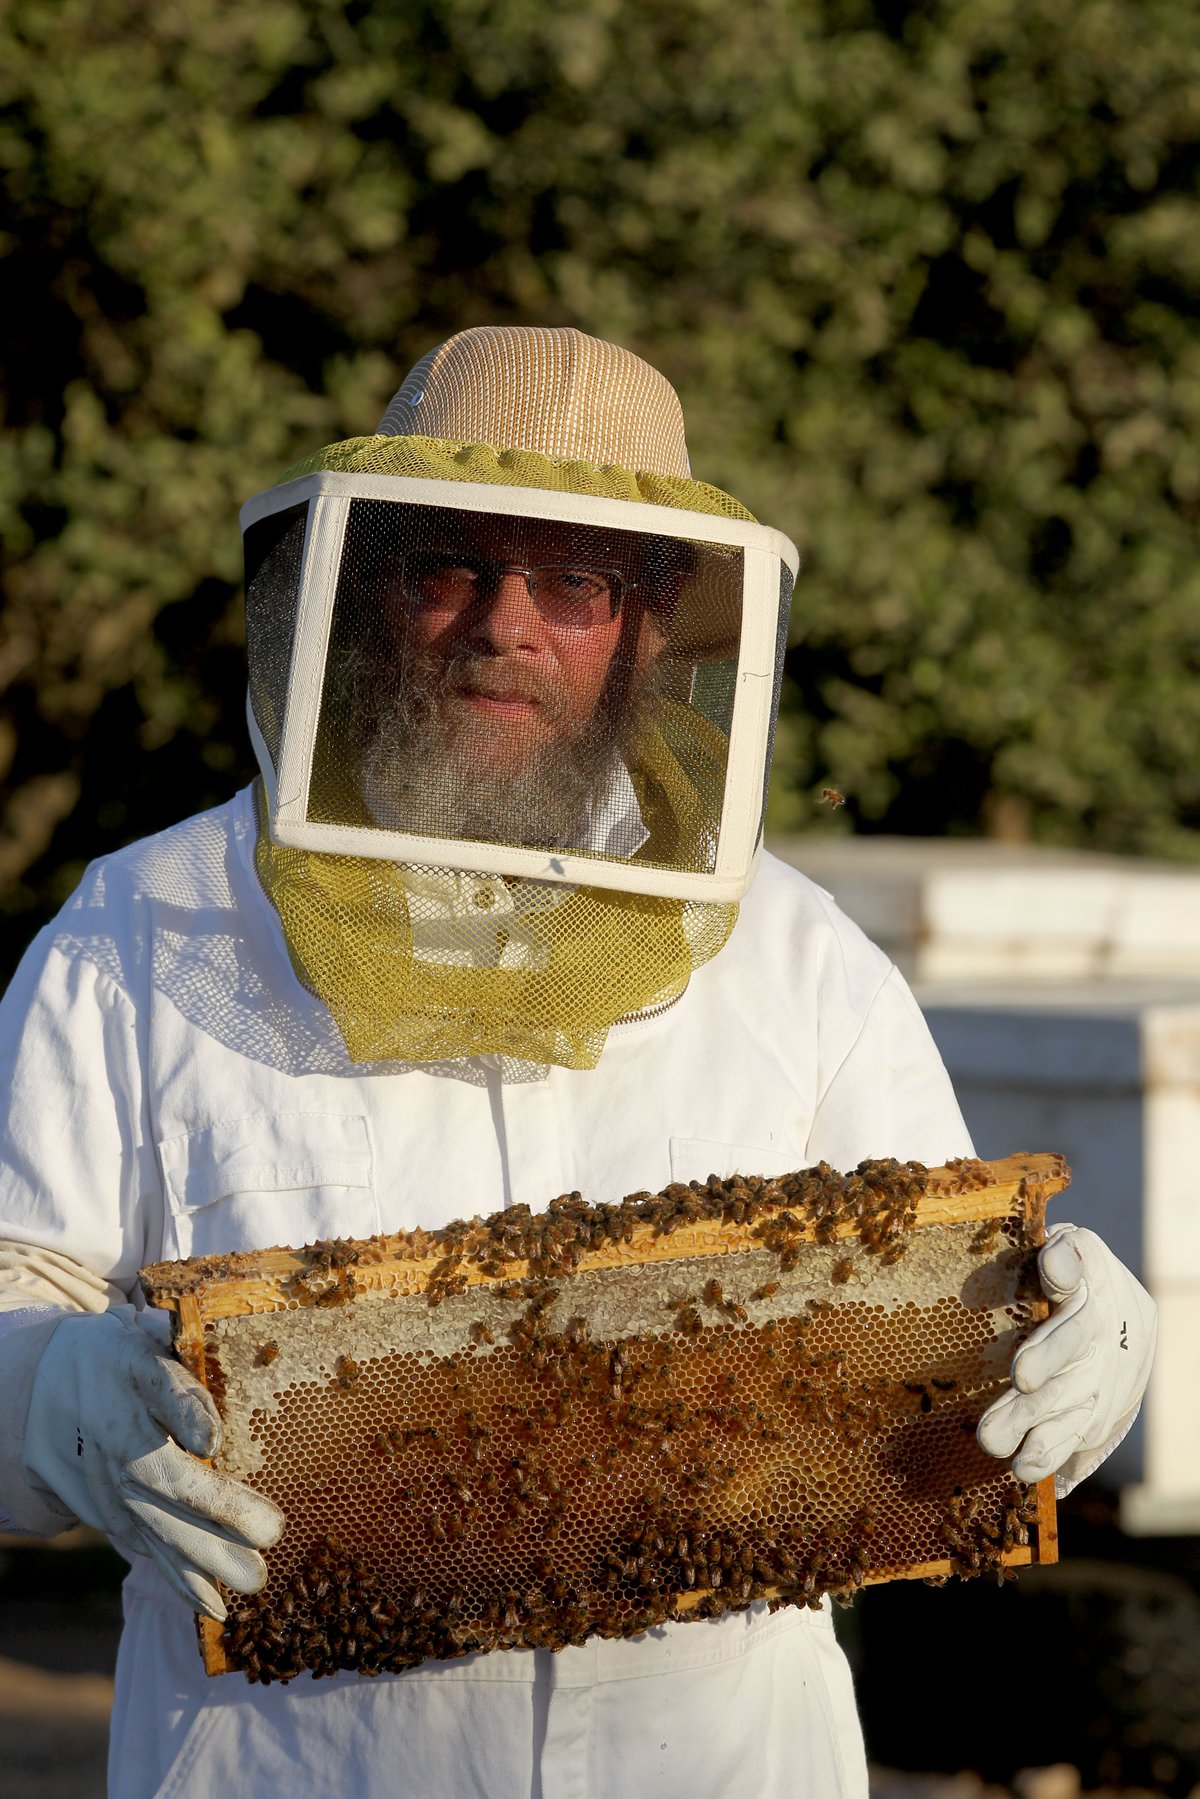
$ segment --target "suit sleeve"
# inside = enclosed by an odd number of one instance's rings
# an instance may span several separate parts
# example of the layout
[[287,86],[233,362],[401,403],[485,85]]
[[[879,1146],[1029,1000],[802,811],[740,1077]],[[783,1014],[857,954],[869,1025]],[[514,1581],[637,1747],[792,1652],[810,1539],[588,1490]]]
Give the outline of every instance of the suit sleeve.
[[33,943],[0,1005],[0,1506],[10,1526],[49,1535],[73,1521],[29,1486],[24,1467],[24,1431],[33,1379],[47,1340],[64,1313],[123,1303],[133,1292],[161,1206],[145,1109],[136,1020],[129,998],[108,975],[55,940],[52,927]]
[[0,1240],[64,1255],[128,1297],[135,1288],[138,1270],[159,1237],[161,1199],[145,1099],[137,1017],[129,997],[107,974],[45,933],[31,948],[0,1005]]
[[851,1169],[867,1157],[919,1160],[932,1167],[974,1151],[948,1076],[921,1012],[899,972],[892,967],[879,987],[853,1043],[819,1097],[807,1148],[810,1164],[823,1159],[838,1169]]

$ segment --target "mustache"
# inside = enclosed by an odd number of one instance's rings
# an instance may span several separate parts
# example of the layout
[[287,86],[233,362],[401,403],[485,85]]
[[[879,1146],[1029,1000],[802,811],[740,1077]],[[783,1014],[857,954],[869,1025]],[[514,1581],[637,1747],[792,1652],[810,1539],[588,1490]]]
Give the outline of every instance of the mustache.
[[453,695],[468,692],[500,700],[518,700],[536,703],[554,715],[563,711],[563,697],[554,682],[541,671],[504,658],[465,654],[456,657],[448,664],[438,684],[440,695]]

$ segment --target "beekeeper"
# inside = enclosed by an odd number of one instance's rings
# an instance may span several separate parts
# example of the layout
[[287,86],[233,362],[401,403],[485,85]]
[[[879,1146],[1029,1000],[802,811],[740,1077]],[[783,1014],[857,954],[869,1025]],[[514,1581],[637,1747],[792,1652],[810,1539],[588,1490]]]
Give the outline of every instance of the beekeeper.
[[[867,1775],[849,1676],[826,1610],[755,1610],[562,1651],[493,1653],[368,1681],[352,1675],[269,1688],[203,1675],[192,1612],[224,1615],[218,1587],[254,1591],[281,1521],[272,1505],[203,1465],[221,1431],[208,1395],[165,1355],[136,1278],[147,1261],[421,1227],[579,1188],[591,1201],[733,1170],[763,1174],[889,1155],[940,1163],[972,1148],[938,1055],[901,977],[818,887],[760,851],[764,794],[797,552],[726,494],[691,477],[676,394],[637,356],[569,329],[486,328],[464,332],[422,359],[372,434],[321,450],[244,508],[250,724],[262,779],[224,805],[98,863],[24,959],[0,1011],[1,1501],[14,1528],[51,1535],[78,1519],[102,1529],[131,1561],[110,1746],[114,1795],[486,1795],[486,1799],[865,1795]],[[1013,1386],[980,1427],[982,1443],[1028,1481],[1057,1470],[1067,1486],[1090,1470],[1129,1428],[1147,1378],[1154,1328],[1152,1302],[1092,1233],[1067,1228],[1042,1255],[1053,1314],[1018,1356]]]

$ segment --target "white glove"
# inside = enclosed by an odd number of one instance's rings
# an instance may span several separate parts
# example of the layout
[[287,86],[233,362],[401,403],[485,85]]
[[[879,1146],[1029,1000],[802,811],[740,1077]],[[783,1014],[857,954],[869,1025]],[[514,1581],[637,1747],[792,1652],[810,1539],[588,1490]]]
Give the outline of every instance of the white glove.
[[1072,1484],[1090,1473],[1118,1443],[1134,1419],[1149,1377],[1156,1339],[1157,1311],[1153,1300],[1095,1233],[1064,1223],[1053,1230],[1037,1259],[1042,1286],[1052,1305],[1051,1316],[1032,1333],[1013,1359],[1011,1388],[990,1406],[978,1424],[978,1442],[989,1455],[1012,1460],[1013,1475],[1026,1483],[1041,1480],[1077,1457],[1069,1473]]
[[149,1554],[172,1587],[190,1606],[221,1622],[226,1614],[214,1580],[244,1593],[259,1590],[267,1573],[260,1553],[278,1539],[284,1519],[273,1503],[193,1458],[212,1455],[220,1446],[222,1427],[214,1403],[200,1382],[153,1343],[128,1306],[102,1313],[67,1317],[55,1329],[36,1369],[26,1429],[25,1464],[29,1475],[81,1521],[105,1533],[124,1555]]

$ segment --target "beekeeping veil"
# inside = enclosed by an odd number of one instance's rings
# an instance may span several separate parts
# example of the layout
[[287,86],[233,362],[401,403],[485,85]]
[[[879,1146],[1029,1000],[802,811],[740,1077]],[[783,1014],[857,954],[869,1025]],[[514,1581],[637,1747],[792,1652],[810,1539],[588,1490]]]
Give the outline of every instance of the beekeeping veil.
[[665,379],[633,354],[570,330],[505,327],[464,331],[415,365],[373,434],[321,449],[244,507],[250,725],[263,778],[257,863],[299,976],[330,1008],[353,1060],[442,1061],[481,1053],[578,1068],[593,1067],[615,1020],[672,1001],[727,939],[760,846],[768,761],[797,552],[725,493],[691,478],[678,399]]

